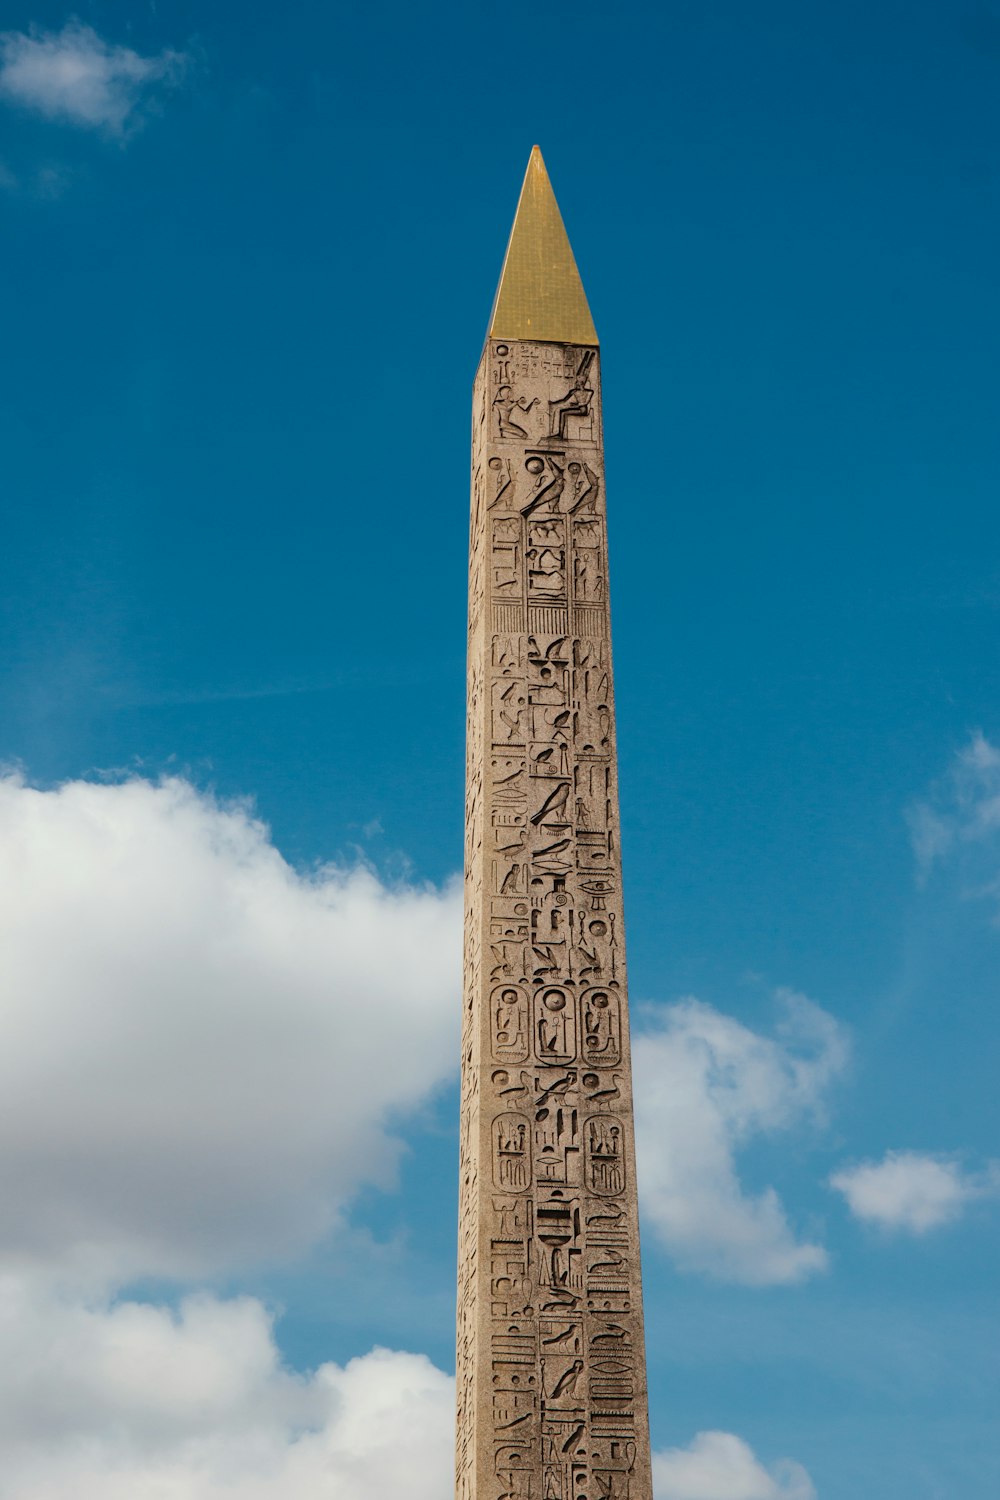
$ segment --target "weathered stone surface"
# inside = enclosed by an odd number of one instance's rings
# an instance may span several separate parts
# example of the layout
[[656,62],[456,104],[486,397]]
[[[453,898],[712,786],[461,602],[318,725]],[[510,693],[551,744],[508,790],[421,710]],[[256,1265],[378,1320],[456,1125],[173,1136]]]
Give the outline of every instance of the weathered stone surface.
[[651,1490],[622,906],[599,360],[596,345],[488,339],[474,385],[468,701],[465,920],[459,1237],[457,1500],[650,1500]]

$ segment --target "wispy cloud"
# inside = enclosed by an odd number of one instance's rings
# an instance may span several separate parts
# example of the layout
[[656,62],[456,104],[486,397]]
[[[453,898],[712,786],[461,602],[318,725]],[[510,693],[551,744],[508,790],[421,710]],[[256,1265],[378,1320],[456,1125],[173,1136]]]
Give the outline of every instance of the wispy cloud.
[[689,1447],[663,1450],[653,1455],[654,1490],[658,1500],[816,1500],[816,1491],[808,1473],[798,1462],[785,1458],[766,1468],[746,1442],[734,1434],[720,1431],[705,1431],[697,1434]]
[[798,1238],[773,1187],[755,1195],[744,1190],[737,1169],[737,1153],[753,1136],[781,1131],[820,1111],[829,1085],[847,1061],[847,1036],[833,1017],[803,996],[782,992],[783,1019],[775,1037],[762,1036],[706,1004],[691,998],[667,1008],[658,1031],[638,1037],[634,1045],[637,1138],[644,1219],[682,1268],[750,1285],[792,1284],[826,1268],[828,1254],[820,1244]]
[[905,1151],[891,1151],[879,1162],[869,1161],[839,1170],[830,1177],[830,1186],[843,1194],[851,1211],[858,1219],[885,1229],[919,1234],[956,1221],[971,1202],[1000,1192],[1000,1162],[991,1163],[981,1172],[968,1172],[955,1157]]
[[0,35],[0,99],[57,121],[122,137],[135,127],[154,102],[160,90],[177,85],[189,61],[183,53],[168,49],[154,56],[144,56],[128,47],[107,43],[93,28],[73,18],[58,33],[33,28],[27,32],[9,31]]
[[927,798],[913,805],[908,814],[912,843],[921,879],[926,880],[935,866],[961,859],[972,859],[979,869],[969,872],[976,893],[1000,895],[1000,749],[978,731],[955,756],[949,770]]

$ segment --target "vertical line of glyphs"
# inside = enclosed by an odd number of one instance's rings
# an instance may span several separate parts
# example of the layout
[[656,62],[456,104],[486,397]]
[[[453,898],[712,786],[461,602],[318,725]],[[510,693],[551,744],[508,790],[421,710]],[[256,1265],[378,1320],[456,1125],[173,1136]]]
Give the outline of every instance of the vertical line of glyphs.
[[599,363],[596,347],[489,340],[474,387],[469,636],[465,916],[459,1240],[457,1492],[460,1500],[650,1500],[650,1476],[620,866]]

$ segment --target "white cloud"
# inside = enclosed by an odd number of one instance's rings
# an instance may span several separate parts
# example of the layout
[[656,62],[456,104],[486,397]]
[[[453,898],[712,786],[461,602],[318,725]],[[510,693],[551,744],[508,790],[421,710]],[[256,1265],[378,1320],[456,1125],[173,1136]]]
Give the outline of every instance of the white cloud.
[[[935,864],[968,853],[985,852],[996,869],[996,842],[1000,837],[1000,750],[977,731],[965,747],[956,754],[948,773],[934,789],[930,798],[915,805],[908,815],[913,846],[921,876],[925,879]],[[996,893],[1000,888],[999,879],[989,887]]]
[[5,957],[0,1049],[0,1500],[335,1500],[373,1500],[392,1492],[432,1500],[447,1488],[452,1461],[454,1382],[422,1356],[384,1351],[300,1376],[282,1365],[267,1310],[255,1298],[189,1294],[173,1309],[120,1298],[122,1283],[141,1275],[189,1278],[296,1251],[324,1232],[358,1185],[390,1178],[399,1148],[390,1118],[420,1103],[455,1066],[458,1020],[459,892],[409,886],[389,889],[365,869],[294,872],[244,806],[220,804],[181,780],[104,785],[77,782],[43,793],[10,776],[0,779],[0,951]]
[[183,72],[187,61],[183,54],[168,49],[155,56],[143,56],[131,48],[108,44],[90,27],[73,18],[57,33],[38,30],[0,33],[0,98],[49,118],[121,136],[140,119],[143,108],[148,108],[155,89],[176,84]]
[[834,1018],[804,997],[783,992],[784,1016],[775,1039],[763,1036],[693,998],[666,1008],[659,1031],[637,1037],[633,1047],[636,1088],[636,1122],[643,1217],[683,1269],[700,1271],[724,1280],[760,1285],[798,1282],[827,1266],[827,1253],[820,1244],[797,1238],[773,1187],[755,1196],[744,1191],[736,1169],[736,1150],[755,1135],[783,1130],[820,1111],[827,1088],[847,1060],[846,1036]]
[[[179,1500],[375,1500],[404,1492],[410,1500],[436,1500],[451,1488],[455,1382],[423,1356],[378,1349],[341,1367],[328,1362],[308,1376],[295,1374],[282,1364],[266,1309],[254,1298],[187,1297],[175,1311],[155,1305],[61,1300],[41,1283],[0,1277],[0,1500]],[[765,1467],[741,1438],[725,1432],[702,1432],[689,1446],[653,1454],[655,1500],[816,1500],[806,1470],[787,1458]]]
[[40,1266],[123,1281],[142,1274],[190,1277],[295,1252],[328,1231],[342,1205],[363,1182],[390,1182],[400,1146],[390,1127],[393,1114],[415,1107],[453,1071],[458,1052],[460,893],[410,886],[388,889],[368,871],[325,868],[308,877],[291,870],[245,807],[220,805],[181,780],[100,785],[81,781],[39,792],[10,777],[0,778],[0,950],[4,955],[4,1002],[0,1015],[0,1270]]
[[982,1173],[967,1173],[953,1157],[890,1150],[880,1162],[865,1162],[840,1170],[831,1176],[830,1185],[843,1194],[852,1213],[861,1220],[889,1230],[901,1230],[919,1234],[957,1220],[971,1201],[1000,1192],[1000,1162],[990,1163]]
[[[450,1487],[454,1382],[422,1356],[384,1351],[301,1375],[282,1365],[268,1312],[257,1299],[190,1294],[174,1309],[121,1299],[121,1287],[140,1275],[196,1279],[294,1253],[323,1235],[360,1184],[390,1180],[399,1148],[392,1117],[419,1104],[453,1071],[457,1050],[460,891],[406,885],[390,889],[365,868],[294,872],[244,805],[220,804],[182,780],[71,784],[46,792],[0,776],[0,946],[5,962],[0,1044],[0,1500],[344,1500],[376,1500],[390,1492],[430,1500]],[[636,1043],[649,1215],[682,1260],[746,1281],[794,1280],[823,1264],[823,1250],[795,1240],[776,1196],[746,1197],[735,1174],[734,1150],[757,1131],[781,1128],[815,1109],[845,1050],[837,1024],[811,1003],[790,995],[777,1039],[764,1038],[693,1000],[669,1009],[661,1031]],[[812,1500],[808,1476],[789,1460],[765,1467],[737,1436],[710,1432],[656,1458],[658,1500]]]
[[656,1500],[816,1500],[816,1491],[806,1470],[794,1460],[782,1459],[767,1469],[762,1465],[746,1442],[733,1434],[717,1431],[698,1432],[689,1448],[672,1448],[653,1455],[653,1481]]
[[377,1350],[342,1367],[327,1363],[309,1376],[297,1376],[282,1365],[265,1308],[253,1298],[222,1300],[202,1294],[185,1300],[176,1311],[131,1302],[94,1305],[61,1302],[38,1287],[5,1279],[0,1290],[0,1500],[163,1500],[361,1500],[404,1493],[416,1500],[435,1500],[448,1489],[452,1464],[455,1383],[423,1356]]

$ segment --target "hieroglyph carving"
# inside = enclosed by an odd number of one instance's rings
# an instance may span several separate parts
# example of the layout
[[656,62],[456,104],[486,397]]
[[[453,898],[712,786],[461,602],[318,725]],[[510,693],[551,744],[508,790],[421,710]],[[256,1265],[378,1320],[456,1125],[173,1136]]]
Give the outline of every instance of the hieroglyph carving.
[[489,341],[474,389],[470,582],[458,1336],[458,1500],[651,1500],[620,866],[599,365],[595,347]]

